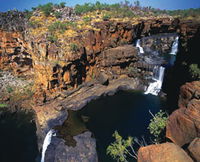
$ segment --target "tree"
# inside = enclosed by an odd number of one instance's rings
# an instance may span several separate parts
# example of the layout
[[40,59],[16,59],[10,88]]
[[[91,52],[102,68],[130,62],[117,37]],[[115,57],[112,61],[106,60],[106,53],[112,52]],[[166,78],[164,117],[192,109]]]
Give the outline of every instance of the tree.
[[64,8],[66,3],[64,2],[62,2],[58,5],[62,8]]
[[129,156],[135,158],[137,158],[137,156],[134,150],[132,144],[133,146],[133,139],[132,137],[128,137],[126,140],[121,137],[117,131],[115,131],[113,135],[113,136],[115,139],[115,141],[108,146],[106,151],[107,151],[106,153],[112,157],[112,158],[118,160],[116,161],[127,162],[128,155]]
[[43,12],[45,16],[49,16],[51,13],[52,11],[53,13],[53,3],[48,3],[44,5],[39,5],[38,8]]
[[150,115],[151,114],[153,118],[150,120],[150,124],[149,124],[148,128],[151,134],[155,137],[155,141],[153,142],[158,143],[160,142],[160,136],[164,129],[165,129],[168,117],[167,113],[166,113],[161,110],[156,114],[154,116],[150,111]]
[[200,78],[200,69],[197,64],[191,64],[189,67],[189,71],[192,78],[192,79],[197,80],[199,80]]
[[134,2],[134,4],[136,7],[140,7],[140,0],[139,2],[138,0]]

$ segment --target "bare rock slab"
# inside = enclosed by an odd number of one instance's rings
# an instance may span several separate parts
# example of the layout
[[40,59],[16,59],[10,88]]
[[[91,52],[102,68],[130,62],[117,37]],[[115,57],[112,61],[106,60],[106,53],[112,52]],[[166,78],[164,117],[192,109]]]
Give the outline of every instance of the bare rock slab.
[[141,147],[138,152],[138,162],[193,162],[193,160],[188,156],[186,152],[177,145],[176,145],[172,143],[162,143],[164,144],[150,145],[145,147]]

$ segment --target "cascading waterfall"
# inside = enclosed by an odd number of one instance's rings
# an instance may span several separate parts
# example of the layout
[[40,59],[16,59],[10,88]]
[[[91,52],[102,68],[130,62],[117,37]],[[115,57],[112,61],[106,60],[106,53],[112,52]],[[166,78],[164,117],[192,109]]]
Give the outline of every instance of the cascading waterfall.
[[136,43],[136,48],[137,46],[139,48],[139,52],[142,53],[144,53],[144,50],[142,46],[141,48],[140,41],[142,40],[138,39]]
[[154,74],[153,78],[154,82],[150,83],[145,93],[146,94],[158,95],[158,94],[160,91],[161,90],[163,81],[165,68],[161,66],[155,66],[154,69]]
[[47,134],[44,140],[42,150],[42,155],[41,162],[44,162],[45,160],[45,154],[48,147],[51,142],[52,136],[56,136],[55,130],[51,129]]
[[172,55],[176,55],[178,51],[179,38],[178,35],[172,45],[172,48],[170,54]]
[[[158,95],[158,94],[160,91],[161,90],[163,81],[165,68],[162,66],[155,66],[153,70],[153,78],[154,82],[150,83],[148,87],[145,92],[145,94],[147,94]],[[174,41],[172,45],[171,52],[168,54],[170,54],[170,58],[169,63],[172,67],[173,66],[176,58],[176,55],[178,51],[179,37],[177,36]]]

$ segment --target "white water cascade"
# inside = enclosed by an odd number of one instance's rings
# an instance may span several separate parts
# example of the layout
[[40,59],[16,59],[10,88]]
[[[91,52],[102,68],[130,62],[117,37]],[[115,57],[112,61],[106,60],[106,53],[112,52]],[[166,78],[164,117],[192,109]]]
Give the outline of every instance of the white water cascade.
[[147,94],[158,95],[158,94],[160,91],[162,87],[162,83],[163,81],[165,68],[161,66],[155,66],[153,72],[154,76],[153,77],[154,82],[150,83],[146,91],[145,90],[145,94]]
[[178,35],[172,45],[172,48],[170,54],[172,55],[176,55],[176,54],[178,51],[179,38]]
[[142,53],[144,53],[144,50],[142,46],[141,48],[140,41],[142,40],[138,39],[136,43],[136,48],[137,46],[139,48],[139,52]]
[[42,150],[42,155],[41,162],[44,162],[45,160],[45,154],[48,147],[51,142],[52,136],[56,136],[55,130],[51,129],[47,134],[44,140]]

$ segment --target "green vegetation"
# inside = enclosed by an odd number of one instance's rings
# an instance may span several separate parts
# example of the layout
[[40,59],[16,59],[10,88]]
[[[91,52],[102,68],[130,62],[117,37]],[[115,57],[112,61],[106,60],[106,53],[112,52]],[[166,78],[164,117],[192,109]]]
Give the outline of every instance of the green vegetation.
[[6,104],[0,103],[0,108],[4,108],[9,106]]
[[[129,158],[133,158],[137,159],[137,155],[136,152],[133,147],[134,142],[140,146],[143,146],[148,145],[143,137],[141,141],[140,142],[137,138],[129,137],[127,139],[123,139],[116,130],[115,132],[113,135],[113,136],[115,139],[115,141],[108,146],[106,152],[107,150],[107,154],[111,156],[114,159],[118,161],[124,162],[128,162],[127,159]],[[166,113],[161,110],[157,114],[153,115],[150,111],[150,113],[153,117],[154,118],[150,120],[150,123],[148,129],[149,129],[151,134],[154,135],[155,139],[154,143],[155,142],[156,143],[160,142],[160,136],[164,129],[165,129],[168,116]]]
[[73,43],[71,43],[70,46],[71,51],[73,52],[77,52],[78,51],[78,47],[77,44]]
[[127,159],[130,155],[130,157],[137,158],[137,156],[133,148],[133,139],[132,137],[128,137],[126,140],[121,137],[117,131],[115,131],[113,135],[113,136],[115,139],[115,141],[108,146],[106,152],[107,150],[107,154],[111,156],[114,159],[118,161],[125,162],[127,162]]
[[83,17],[83,20],[85,24],[88,24],[91,20],[91,18],[87,16]]
[[14,90],[11,86],[7,86],[6,89],[8,93],[12,93]]
[[77,29],[77,23],[72,21],[67,22],[65,24],[69,27],[71,27],[75,29],[76,27]]
[[103,20],[108,20],[112,17],[111,16],[110,14],[106,14],[103,16]]
[[192,79],[197,80],[199,80],[200,78],[200,69],[197,64],[191,64],[189,67],[189,71],[192,78]]
[[64,8],[66,4],[65,2],[61,2],[59,5],[59,8]]
[[52,43],[57,42],[58,38],[54,35],[52,34],[48,36],[47,35],[47,40],[51,42]]
[[68,29],[71,27],[75,29],[77,27],[77,23],[75,22],[65,22],[57,21],[48,26],[48,30],[51,34],[52,33],[58,32],[62,34]]
[[75,8],[75,13],[79,15],[81,15],[88,12],[98,11],[96,10],[100,11],[104,10],[111,11],[112,15],[107,16],[104,18],[108,19],[112,16],[113,17],[129,17],[134,16],[133,12],[132,11],[130,6],[131,6],[130,2],[126,1],[123,2],[125,3],[120,3],[112,4],[100,3],[98,0],[97,2],[93,4],[94,3],[86,3],[82,5],[76,5]]
[[49,16],[53,11],[53,8],[54,4],[52,3],[48,3],[44,5],[39,5],[37,8],[41,10],[44,14],[45,16]]
[[69,26],[65,23],[60,21],[57,21],[53,23],[48,27],[49,32],[52,32],[50,33],[57,31],[61,33],[62,33],[66,32],[64,31],[67,30],[67,26]]
[[[51,13],[55,15],[56,17],[59,16],[57,17],[61,16],[61,14],[57,12],[58,13],[54,13],[54,8],[64,8],[66,3],[64,2],[62,2],[59,4],[48,3],[43,5],[39,5],[38,7],[33,7],[32,9],[33,11],[37,9],[39,9],[43,12],[45,16],[49,16]],[[26,10],[25,12],[27,12]]]
[[27,10],[23,11],[25,12],[25,17],[29,20],[31,17],[33,13],[32,11]]
[[200,8],[195,9],[191,8],[192,9],[178,10],[165,11],[166,13],[173,16],[177,16],[177,15],[181,17],[189,17],[190,16],[195,17],[200,15]]
[[[177,10],[162,10],[154,8],[150,6],[145,7],[141,6],[140,1],[137,0],[132,2],[125,0],[119,3],[111,4],[102,3],[98,1],[95,3],[85,3],[82,5],[77,4],[74,9],[74,12],[78,15],[82,15],[89,12],[97,11],[101,11],[105,10],[110,12],[112,14],[107,17],[106,15],[104,19],[108,19],[111,17],[117,18],[120,17],[131,17],[144,16],[148,16],[153,15],[151,16],[167,15],[179,17],[198,17],[199,19],[200,13],[200,8],[193,9]],[[48,3],[43,5],[39,5],[39,6],[31,9],[35,10],[38,9],[42,11],[45,15],[46,16],[48,16],[52,14],[58,18],[62,17],[60,12],[56,12],[55,9],[60,8],[64,8],[65,6],[65,2],[62,2],[59,4]],[[25,13],[29,19],[32,13],[32,12],[26,10]]]
[[57,19],[62,17],[62,13],[57,11],[53,13],[55,14],[54,15]]
[[42,22],[36,21],[29,21],[28,24],[31,28],[37,28],[41,26],[40,22],[41,23]]
[[166,124],[168,117],[166,113],[161,110],[156,114],[154,116],[150,111],[151,116],[152,114],[153,119],[150,120],[150,124],[149,124],[148,128],[150,132],[155,138],[155,142],[158,143],[160,140],[160,136],[161,134],[164,130],[166,126]]

